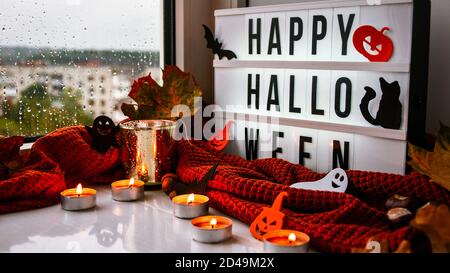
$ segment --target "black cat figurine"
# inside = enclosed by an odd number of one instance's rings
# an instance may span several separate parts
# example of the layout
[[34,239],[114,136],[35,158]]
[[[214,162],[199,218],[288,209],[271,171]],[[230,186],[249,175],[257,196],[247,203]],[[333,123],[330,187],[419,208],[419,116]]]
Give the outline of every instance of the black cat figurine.
[[363,116],[367,121],[373,125],[380,126],[387,129],[400,129],[402,121],[402,105],[399,99],[400,95],[400,85],[397,81],[389,83],[383,78],[379,79],[382,92],[382,96],[377,114],[375,118],[372,117],[369,110],[369,104],[376,96],[375,90],[370,87],[365,87],[366,93],[362,99],[360,105],[360,109]]

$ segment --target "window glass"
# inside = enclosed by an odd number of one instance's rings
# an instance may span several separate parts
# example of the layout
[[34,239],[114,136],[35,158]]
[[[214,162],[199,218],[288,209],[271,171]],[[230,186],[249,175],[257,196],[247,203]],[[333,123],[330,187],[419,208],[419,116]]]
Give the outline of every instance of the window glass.
[[156,78],[160,77],[160,66],[162,0],[0,0],[0,135],[41,136],[63,126],[90,124],[97,115],[106,114],[118,122],[124,118],[120,110],[120,104],[128,99],[127,95],[135,78],[151,73]]

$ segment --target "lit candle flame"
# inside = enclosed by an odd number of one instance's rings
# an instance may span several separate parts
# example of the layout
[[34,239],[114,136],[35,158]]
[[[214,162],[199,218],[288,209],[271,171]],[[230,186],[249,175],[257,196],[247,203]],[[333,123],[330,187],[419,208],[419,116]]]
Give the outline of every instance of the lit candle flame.
[[288,237],[289,242],[292,243],[296,241],[296,235],[294,233],[290,233]]
[[80,195],[83,193],[83,189],[81,183],[77,185],[76,192],[79,196]]
[[131,178],[128,185],[130,187],[134,186],[135,182],[135,179],[133,178]]
[[195,196],[192,192],[192,194],[190,194],[187,200],[188,204],[192,204],[195,200]]
[[141,168],[140,172],[141,170],[141,175],[145,175],[146,173],[146,167],[144,163],[142,163]]
[[210,224],[213,229],[214,229],[217,224],[217,221],[214,217],[212,220],[211,218]]
[[138,162],[142,161],[141,160],[140,150],[137,150],[137,153],[136,160]]

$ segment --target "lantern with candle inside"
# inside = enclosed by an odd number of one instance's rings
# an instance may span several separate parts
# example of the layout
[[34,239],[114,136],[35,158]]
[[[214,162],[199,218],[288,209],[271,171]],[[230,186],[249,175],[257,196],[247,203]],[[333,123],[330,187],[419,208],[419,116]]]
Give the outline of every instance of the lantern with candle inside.
[[135,201],[144,198],[144,188],[145,182],[132,178],[129,180],[123,180],[115,182],[111,184],[112,194],[112,198],[117,201],[127,202],[128,201]]
[[121,138],[121,157],[124,168],[129,178],[133,177],[143,181],[148,189],[161,189],[161,179],[164,174],[172,172],[176,155],[176,142],[173,136],[176,125],[175,121],[161,120],[134,120],[126,122],[120,124]]
[[192,220],[193,232],[193,240],[204,243],[218,243],[230,239],[232,235],[232,220],[228,218],[220,216],[202,216]]
[[206,196],[198,194],[187,194],[185,195],[181,195],[177,196],[172,199],[174,216],[178,218],[187,219],[191,219],[208,214],[209,206],[209,198]]
[[96,206],[96,191],[93,189],[83,188],[81,184],[78,184],[77,188],[71,189],[66,190],[60,193],[61,197],[61,205],[64,210],[73,211],[84,210],[92,208]]
[[307,234],[298,231],[290,230],[275,230],[269,232],[263,236],[264,246],[265,252],[276,253],[306,253],[308,250],[310,238]]

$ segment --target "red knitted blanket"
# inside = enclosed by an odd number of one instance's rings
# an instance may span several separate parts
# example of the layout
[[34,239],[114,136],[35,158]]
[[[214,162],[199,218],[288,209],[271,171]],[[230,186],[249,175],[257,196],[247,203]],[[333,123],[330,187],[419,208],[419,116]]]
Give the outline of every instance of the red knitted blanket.
[[[113,181],[115,177],[124,176],[120,167],[119,153],[118,149],[111,149],[104,156],[91,148],[91,139],[84,127],[78,126],[60,129],[38,140],[29,152],[21,156],[22,166],[5,174],[0,173],[0,214],[54,205],[59,202],[61,191],[78,183],[86,184],[108,182]],[[19,137],[0,138],[0,162],[17,156],[23,143],[23,138]]]
[[405,176],[359,171],[347,171],[351,186],[347,193],[339,193],[303,190],[290,188],[291,184],[303,181],[314,181],[324,176],[299,165],[295,165],[279,159],[266,159],[247,161],[239,157],[216,151],[210,148],[203,142],[180,142],[178,150],[179,161],[176,174],[186,183],[201,179],[214,164],[220,164],[214,180],[209,182],[207,194],[213,207],[235,217],[248,224],[252,222],[262,210],[263,206],[270,206],[278,194],[282,191],[288,192],[289,196],[285,202],[283,211],[286,216],[283,228],[298,230],[307,233],[311,238],[312,246],[321,251],[330,252],[350,252],[352,248],[364,248],[369,238],[381,240],[387,239],[391,249],[396,249],[402,240],[408,239],[412,231],[407,227],[392,230],[383,208],[386,200],[393,195],[413,196],[422,201],[436,201],[450,205],[450,194],[444,189],[432,183],[425,177],[416,173]]
[[[347,193],[338,193],[302,190],[288,187],[296,182],[317,180],[324,176],[299,165],[295,165],[279,159],[266,159],[250,161],[214,150],[204,142],[192,142],[180,141],[178,148],[178,158],[177,174],[185,182],[199,181],[214,164],[219,164],[215,179],[209,182],[207,194],[210,198],[212,206],[249,224],[255,219],[264,206],[269,206],[281,191],[286,191],[289,195],[284,206],[285,219],[284,228],[299,230],[305,232],[311,236],[313,248],[328,252],[348,252],[353,248],[363,248],[370,237],[380,240],[387,239],[391,249],[395,249],[403,239],[408,239],[411,233],[408,227],[392,230],[383,210],[385,200],[395,194],[414,197],[424,201],[435,201],[450,205],[450,194],[444,189],[432,183],[425,177],[415,173],[405,176],[356,171],[347,171],[350,181],[350,188]],[[59,193],[68,186],[81,182],[86,184],[93,183],[110,182],[124,175],[120,167],[119,153],[118,149],[112,149],[103,155],[92,149],[90,136],[83,127],[71,127],[58,130],[38,140],[24,160],[24,166],[3,177],[0,168],[0,214],[51,205],[59,202]],[[0,138],[0,162],[17,154],[23,142],[23,138]]]

